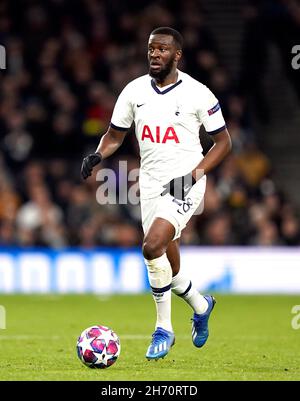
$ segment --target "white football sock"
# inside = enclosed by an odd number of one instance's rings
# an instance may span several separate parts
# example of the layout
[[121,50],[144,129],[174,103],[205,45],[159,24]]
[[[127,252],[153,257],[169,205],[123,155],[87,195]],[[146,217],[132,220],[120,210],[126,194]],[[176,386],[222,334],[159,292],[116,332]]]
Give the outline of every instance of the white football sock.
[[171,291],[172,269],[166,254],[165,254],[155,259],[149,260],[145,259],[145,264],[146,262],[148,272],[148,276],[152,291],[153,296],[156,306],[157,315],[156,328],[161,327],[168,331],[173,332],[171,321]]
[[188,279],[179,271],[176,276],[173,277],[171,286],[172,292],[184,299],[192,308],[196,314],[200,314],[205,313],[208,307],[208,302],[197,290],[192,284],[192,282]]

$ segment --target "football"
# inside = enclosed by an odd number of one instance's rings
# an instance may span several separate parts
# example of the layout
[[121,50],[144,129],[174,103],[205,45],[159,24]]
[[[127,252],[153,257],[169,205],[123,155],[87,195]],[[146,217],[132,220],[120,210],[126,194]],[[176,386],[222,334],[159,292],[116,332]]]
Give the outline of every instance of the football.
[[115,363],[120,354],[121,347],[119,338],[115,332],[106,326],[99,325],[95,325],[84,330],[79,337],[77,341],[77,354],[82,363],[90,368],[96,368],[103,369],[109,367]]

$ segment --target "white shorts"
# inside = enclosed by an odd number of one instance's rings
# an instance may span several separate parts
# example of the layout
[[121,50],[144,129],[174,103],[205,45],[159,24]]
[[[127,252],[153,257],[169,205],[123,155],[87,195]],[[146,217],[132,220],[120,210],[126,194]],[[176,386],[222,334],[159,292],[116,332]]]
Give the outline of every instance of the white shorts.
[[184,202],[176,199],[168,193],[164,196],[159,195],[158,197],[149,199],[141,199],[141,207],[142,223],[144,234],[146,234],[155,218],[159,217],[167,220],[175,227],[175,234],[173,240],[179,238],[183,229],[185,228],[192,215],[202,213],[204,208],[204,197],[206,185],[206,176],[203,176],[192,188],[188,194]]

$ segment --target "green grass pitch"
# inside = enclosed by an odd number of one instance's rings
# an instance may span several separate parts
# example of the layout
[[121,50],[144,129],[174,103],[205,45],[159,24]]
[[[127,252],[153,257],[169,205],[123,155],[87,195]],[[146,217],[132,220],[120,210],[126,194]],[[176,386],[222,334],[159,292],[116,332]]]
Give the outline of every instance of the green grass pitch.
[[[266,296],[216,295],[217,303],[210,320],[210,336],[206,345],[201,349],[194,348],[191,341],[191,311],[184,301],[173,296],[172,301],[173,326],[176,334],[176,343],[166,358],[158,361],[146,361],[145,354],[153,331],[155,316],[155,308],[151,294],[103,296],[89,295],[0,295],[0,304],[6,308],[6,329],[0,330],[0,380],[59,380],[128,381],[151,380],[177,381],[182,380],[300,380],[300,331],[292,328],[291,322],[294,316],[291,312],[293,306],[300,304],[300,299],[296,296]],[[95,370],[85,367],[77,357],[75,348],[77,338],[83,329],[95,324],[110,326],[119,335],[122,347],[120,357],[114,365],[104,370]]]

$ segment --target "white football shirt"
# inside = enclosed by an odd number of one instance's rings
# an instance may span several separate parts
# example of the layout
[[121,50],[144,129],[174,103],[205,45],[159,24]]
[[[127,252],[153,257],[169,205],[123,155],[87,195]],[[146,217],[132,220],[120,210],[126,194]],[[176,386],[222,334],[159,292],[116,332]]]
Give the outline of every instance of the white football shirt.
[[212,92],[204,85],[187,74],[178,70],[178,79],[176,83],[160,88],[155,85],[155,81],[148,74],[131,81],[121,92],[115,105],[111,121],[112,128],[123,131],[127,131],[135,121],[135,132],[139,144],[141,161],[139,183],[142,198],[147,199],[160,195],[163,190],[163,185],[167,184],[171,179],[185,175],[192,171],[203,158],[199,135],[199,129],[203,123],[208,134],[215,134],[225,129],[225,122],[218,101]]

